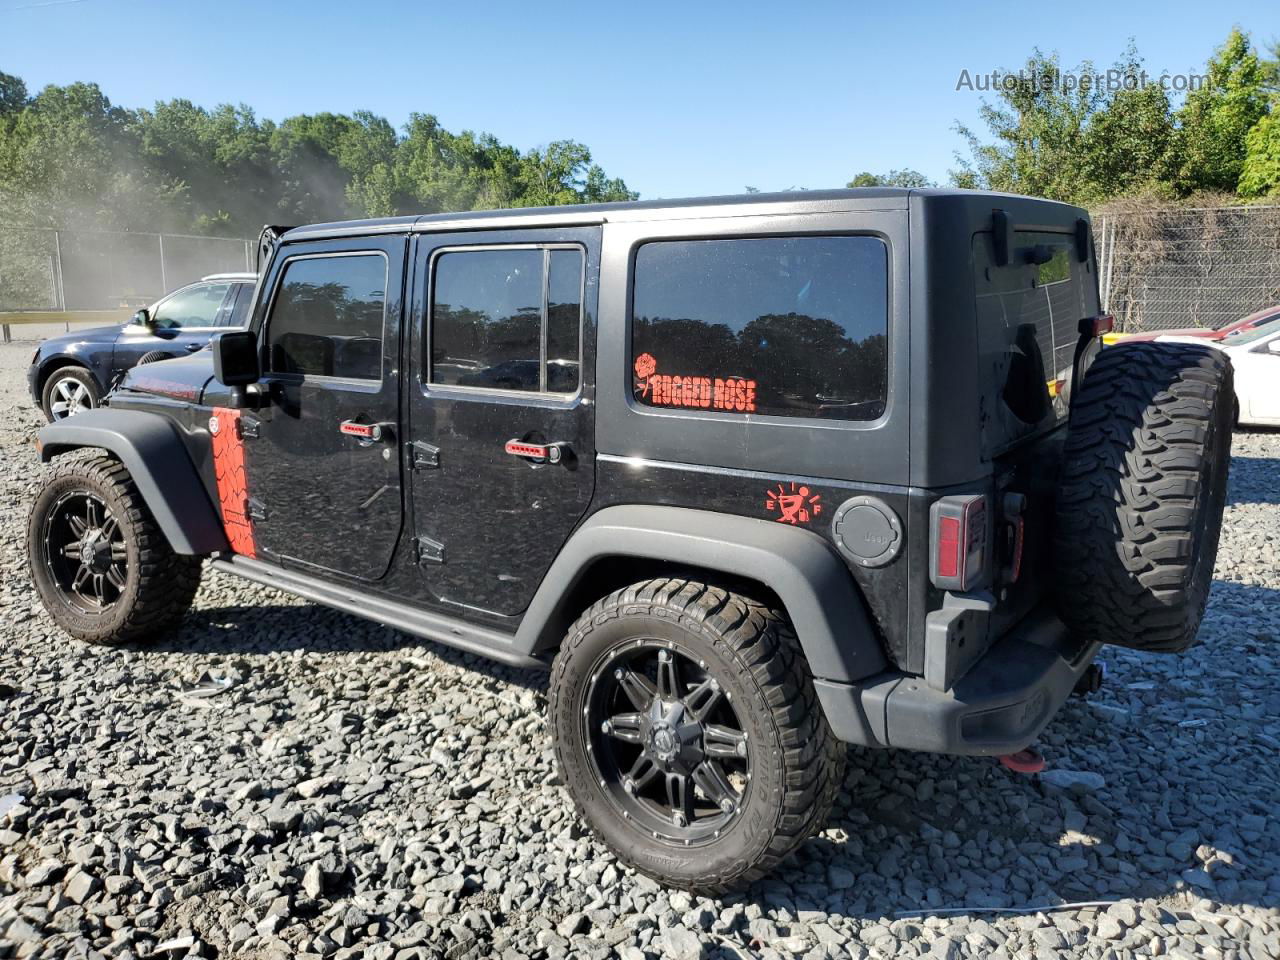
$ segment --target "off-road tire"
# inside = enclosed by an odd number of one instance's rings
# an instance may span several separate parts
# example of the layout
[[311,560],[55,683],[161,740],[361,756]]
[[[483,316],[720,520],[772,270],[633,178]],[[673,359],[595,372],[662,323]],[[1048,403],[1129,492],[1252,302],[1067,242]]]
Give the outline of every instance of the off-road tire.
[[59,402],[59,397],[55,395],[60,383],[65,382],[83,393],[86,398],[87,409],[97,408],[101,402],[101,394],[97,385],[89,371],[79,366],[70,365],[58,368],[48,375],[41,393],[41,409],[49,422],[65,418],[56,415],[54,408],[55,403]]
[[1227,487],[1234,398],[1232,367],[1224,353],[1208,346],[1140,342],[1104,348],[1085,377],[1073,404],[1059,482],[1054,549],[1058,610],[1065,623],[1081,637],[1152,652],[1182,652],[1194,643],[1210,590]]
[[[202,558],[175,554],[144,502],[126,468],[111,457],[99,456],[67,461],[57,466],[38,494],[32,506],[28,523],[28,554],[34,584],[44,606],[56,624],[73,637],[96,644],[115,645],[158,639],[178,624],[191,605],[200,583]],[[127,557],[124,584],[117,601],[100,613],[86,614],[68,603],[52,572],[44,543],[46,518],[66,493],[88,492],[102,499],[122,531]]]
[[[569,631],[553,663],[549,710],[558,767],[578,812],[619,859],[667,885],[713,895],[741,887],[763,877],[816,831],[822,829],[844,775],[847,748],[834,737],[817,700],[810,672],[793,629],[782,613],[746,596],[693,580],[660,578],[637,583],[606,596],[583,613]],[[590,740],[584,706],[596,665],[638,637],[671,641],[688,654],[705,659],[709,672],[727,693],[752,744],[751,776],[743,793],[740,813],[714,839],[691,848],[654,837],[620,814],[593,771],[586,749]]]

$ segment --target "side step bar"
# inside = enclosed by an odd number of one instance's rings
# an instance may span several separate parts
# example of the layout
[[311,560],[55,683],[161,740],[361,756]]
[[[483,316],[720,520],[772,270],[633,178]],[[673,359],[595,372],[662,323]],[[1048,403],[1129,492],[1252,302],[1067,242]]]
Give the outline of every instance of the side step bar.
[[514,635],[483,627],[400,603],[259,560],[238,555],[222,555],[211,560],[212,567],[311,601],[380,623],[414,636],[430,640],[515,667],[547,669],[548,663],[513,649]]

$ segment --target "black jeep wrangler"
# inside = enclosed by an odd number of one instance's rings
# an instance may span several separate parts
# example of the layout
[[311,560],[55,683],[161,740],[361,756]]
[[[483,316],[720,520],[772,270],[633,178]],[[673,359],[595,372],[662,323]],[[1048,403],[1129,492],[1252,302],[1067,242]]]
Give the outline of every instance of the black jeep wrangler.
[[1076,687],[1102,643],[1177,652],[1193,643],[1208,594],[1225,494],[1232,412],[1230,363],[1212,348],[1148,343],[1102,348],[1096,261],[1087,213],[1069,205],[1004,195],[942,190],[871,189],[395,218],[269,231],[249,330],[220,334],[210,351],[135,368],[102,408],[43,428],[38,443],[44,460],[80,447],[103,452],[62,461],[41,489],[29,519],[32,578],[52,618],[72,636],[99,643],[140,642],[179,625],[197,589],[202,563],[507,664],[551,666],[550,716],[561,772],[581,813],[621,860],[674,885],[714,892],[758,878],[822,825],[842,778],[846,743],[960,754],[1007,754],[1027,746]]

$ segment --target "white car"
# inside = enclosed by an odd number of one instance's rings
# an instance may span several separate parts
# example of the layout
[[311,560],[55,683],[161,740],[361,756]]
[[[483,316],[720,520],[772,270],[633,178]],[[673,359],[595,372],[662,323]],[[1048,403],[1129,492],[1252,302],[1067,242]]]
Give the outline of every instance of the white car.
[[1229,355],[1233,363],[1236,398],[1236,419],[1238,424],[1280,426],[1280,320],[1274,320],[1260,326],[1233,334],[1220,341],[1214,341],[1196,337],[1165,335],[1156,338],[1156,342],[1183,342],[1200,344],[1223,350]]

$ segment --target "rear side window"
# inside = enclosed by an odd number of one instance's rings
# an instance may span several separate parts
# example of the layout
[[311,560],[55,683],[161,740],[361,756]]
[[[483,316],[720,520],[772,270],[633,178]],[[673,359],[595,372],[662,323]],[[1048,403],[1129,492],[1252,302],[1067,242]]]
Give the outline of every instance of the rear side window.
[[381,379],[387,260],[381,253],[295,258],[286,264],[267,326],[270,369],[276,372],[370,380]]
[[254,290],[254,284],[245,282],[235,284],[231,294],[224,303],[221,309],[218,322],[218,326],[242,327],[247,325],[249,309],[252,303]]
[[887,376],[887,248],[880,239],[862,236],[755,238],[648,242],[636,253],[632,310],[632,364],[635,402],[648,406],[740,414],[859,420],[877,419],[885,410]]
[[434,261],[430,340],[430,383],[442,385],[559,394],[576,393],[580,374],[580,335],[582,315],[583,253],[579,248],[541,247],[515,247],[507,249],[454,250],[441,253]]

